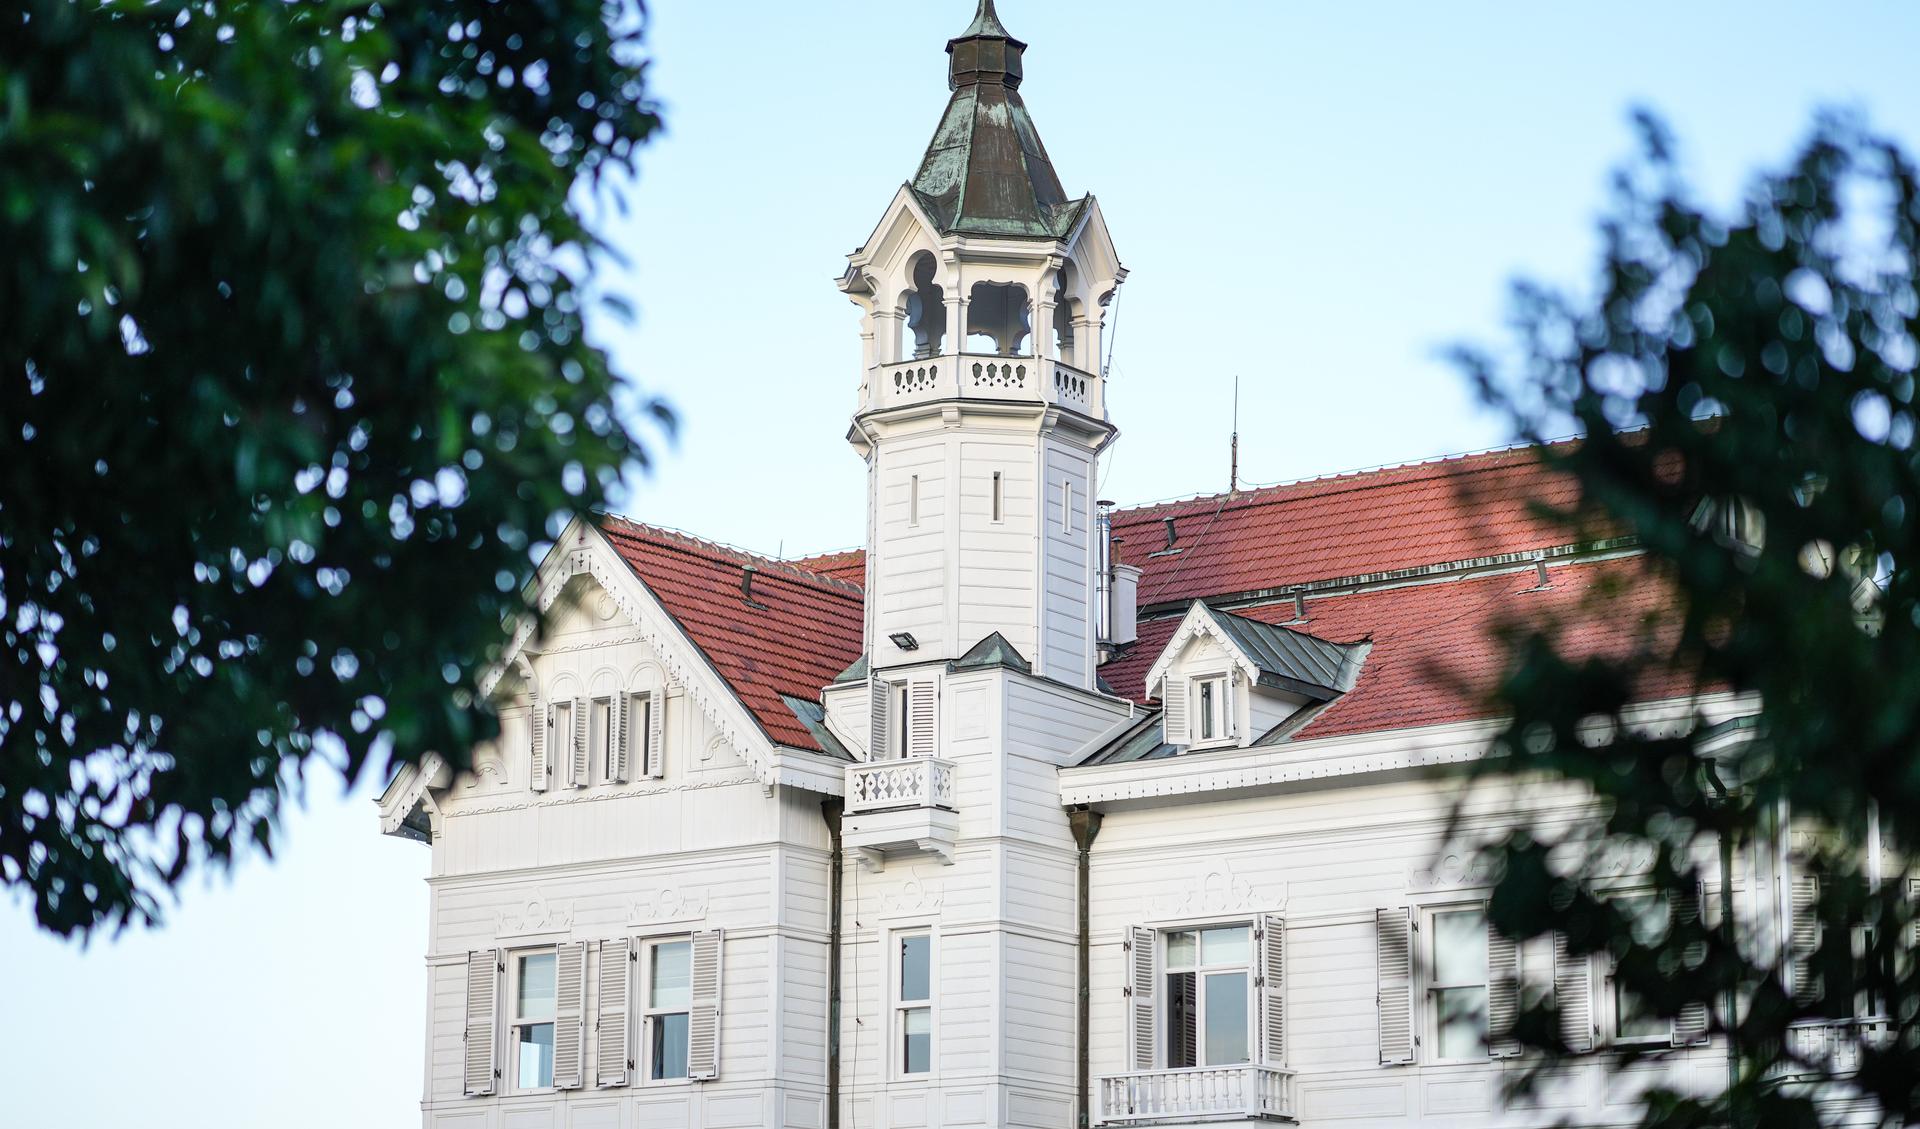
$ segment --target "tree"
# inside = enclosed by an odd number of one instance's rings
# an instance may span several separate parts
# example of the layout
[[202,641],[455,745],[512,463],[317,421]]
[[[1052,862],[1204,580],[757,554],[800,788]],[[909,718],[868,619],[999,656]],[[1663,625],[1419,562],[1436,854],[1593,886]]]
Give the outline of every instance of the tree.
[[631,171],[658,118],[645,93],[638,7],[584,0],[399,4],[225,0],[144,5],[28,0],[0,37],[0,438],[0,881],[31,896],[40,925],[62,934],[157,920],[163,898],[191,864],[227,861],[248,842],[270,851],[276,813],[318,755],[356,777],[389,757],[414,761],[431,749],[458,761],[495,723],[471,688],[498,648],[541,544],[647,455],[635,419],[672,425],[664,405],[623,391],[581,324],[599,244],[566,201]]
[[[1645,552],[1646,576],[1668,596],[1629,654],[1585,654],[1550,624],[1515,629],[1511,666],[1496,695],[1507,723],[1483,772],[1580,783],[1600,799],[1593,820],[1562,835],[1531,828],[1500,843],[1492,917],[1515,937],[1562,933],[1572,953],[1610,953],[1619,983],[1651,1013],[1707,1023],[1736,1050],[1728,1092],[1711,1098],[1656,1091],[1643,1105],[1642,1126],[1804,1126],[1828,1117],[1799,1079],[1832,1080],[1836,1064],[1825,1043],[1791,1036],[1794,1023],[1878,1013],[1888,1025],[1844,1024],[1822,1032],[1861,1063],[1851,1082],[1888,1125],[1920,1115],[1920,963],[1912,959],[1908,861],[1920,852],[1920,573],[1920,453],[1914,446],[1920,207],[1912,162],[1847,119],[1825,119],[1786,169],[1757,180],[1737,221],[1721,222],[1686,197],[1664,129],[1644,117],[1645,157],[1619,178],[1598,299],[1588,304],[1529,285],[1517,293],[1522,358],[1517,380],[1485,356],[1465,355],[1471,373],[1533,440],[1573,420],[1582,440],[1543,453],[1579,485],[1580,505],[1559,515],[1584,536],[1629,534]],[[1790,937],[1770,938],[1733,925],[1713,884],[1721,859],[1792,838],[1798,919]],[[1651,683],[1751,695],[1755,724],[1657,732],[1634,727],[1629,707]],[[1669,908],[1650,929],[1596,891],[1596,881],[1623,852],[1650,864],[1647,879]],[[1518,1029],[1549,1069],[1565,1053],[1551,999],[1526,1006]],[[1875,825],[1888,850],[1876,874],[1864,844]]]

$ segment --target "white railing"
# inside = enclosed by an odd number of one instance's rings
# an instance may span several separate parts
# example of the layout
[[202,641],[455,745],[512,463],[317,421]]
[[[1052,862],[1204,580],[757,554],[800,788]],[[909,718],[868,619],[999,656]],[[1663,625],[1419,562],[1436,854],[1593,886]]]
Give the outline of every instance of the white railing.
[[904,759],[857,763],[846,769],[846,809],[847,814],[892,809],[921,808],[942,808],[954,811],[954,764],[944,759],[927,757],[909,757]]
[[1294,1121],[1293,1071],[1255,1063],[1239,1065],[1143,1071],[1101,1076],[1098,1082],[1100,1121],[1117,1125],[1236,1118]]
[[1859,1019],[1795,1025],[1787,1028],[1785,1051],[1788,1060],[1775,1069],[1776,1076],[1787,1078],[1808,1077],[1817,1074],[1832,1076],[1851,1074],[1859,1070],[1864,1049],[1886,1045],[1892,1037],[1892,1025],[1884,1019]]
[[943,399],[991,399],[1055,403],[1098,418],[1104,417],[1101,378],[1057,360],[1028,356],[1011,357],[987,354],[947,354],[879,365],[871,374],[871,406],[881,409]]

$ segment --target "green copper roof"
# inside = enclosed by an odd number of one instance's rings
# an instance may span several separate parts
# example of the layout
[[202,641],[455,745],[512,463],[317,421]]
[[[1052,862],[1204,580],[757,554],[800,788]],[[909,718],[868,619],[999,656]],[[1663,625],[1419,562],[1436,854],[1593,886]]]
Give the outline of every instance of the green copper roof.
[[1068,200],[1018,90],[1022,79],[1025,44],[1009,35],[989,0],[982,0],[972,24],[946,46],[950,57],[950,102],[909,186],[942,232],[1050,239],[1065,238],[1085,207],[1086,199]]
[[825,753],[838,759],[852,761],[853,756],[826,727],[824,709],[819,703],[783,694],[779,694],[781,700],[803,725]]
[[839,684],[864,680],[868,676],[869,668],[868,656],[864,653],[835,678],[833,684]]
[[998,667],[1004,667],[1023,673],[1031,674],[1032,670],[1030,663],[998,632],[994,632],[975,645],[961,657],[948,665],[951,672]]
[[1343,677],[1349,654],[1349,647],[1321,639],[1304,632],[1215,610],[1212,614],[1214,620],[1259,669],[1261,684],[1289,691],[1317,701],[1329,700],[1344,691]]

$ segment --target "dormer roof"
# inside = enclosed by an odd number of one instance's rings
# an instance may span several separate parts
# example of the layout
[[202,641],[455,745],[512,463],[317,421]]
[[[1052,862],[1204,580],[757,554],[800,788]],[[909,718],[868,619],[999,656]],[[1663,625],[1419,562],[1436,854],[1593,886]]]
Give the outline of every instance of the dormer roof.
[[1226,648],[1250,683],[1295,694],[1316,702],[1329,701],[1351,687],[1365,649],[1363,644],[1341,644],[1283,625],[1260,621],[1214,609],[1196,599],[1174,633],[1168,638],[1146,675],[1145,692],[1156,697],[1155,687],[1167,676],[1190,641],[1202,635],[1214,637]]

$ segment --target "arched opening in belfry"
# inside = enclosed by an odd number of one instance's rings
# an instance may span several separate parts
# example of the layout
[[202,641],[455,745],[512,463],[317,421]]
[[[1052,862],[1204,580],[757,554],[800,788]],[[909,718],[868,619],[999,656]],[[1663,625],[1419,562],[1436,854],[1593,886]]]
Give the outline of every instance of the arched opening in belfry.
[[910,270],[911,287],[905,297],[905,315],[901,322],[901,339],[898,355],[904,358],[923,358],[938,355],[944,351],[947,318],[943,288],[934,282],[937,266],[934,256],[924,251],[914,257]]
[[967,327],[968,351],[992,353],[1005,356],[1024,355],[1031,328],[1028,292],[1024,285],[981,282],[972,287],[968,308]]

